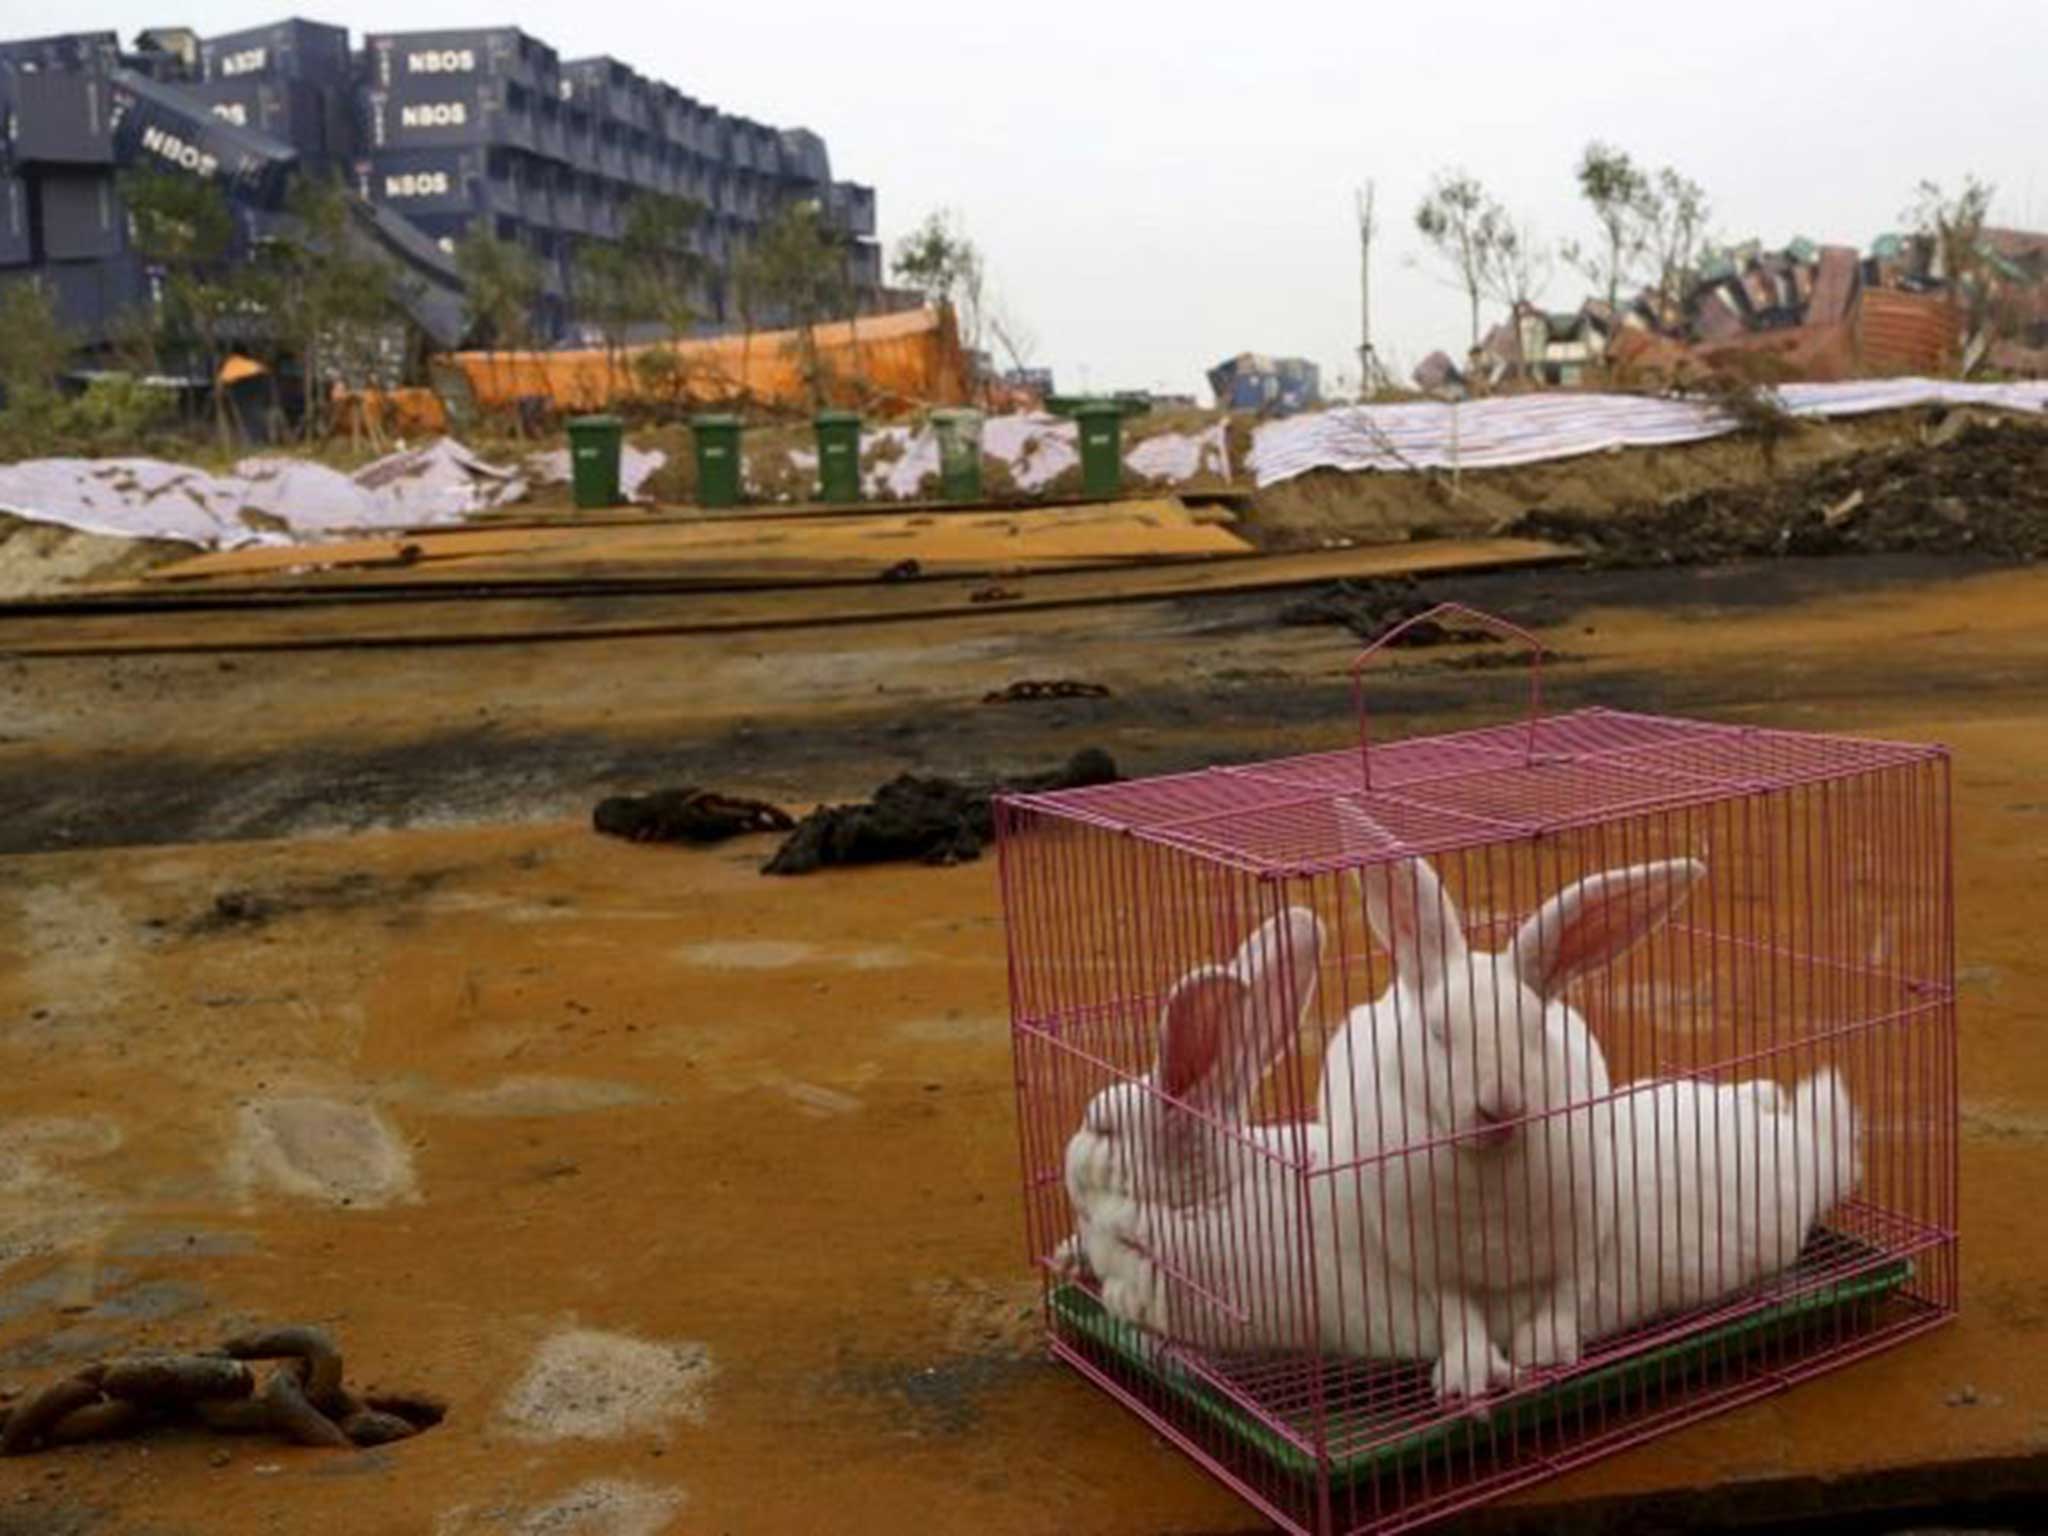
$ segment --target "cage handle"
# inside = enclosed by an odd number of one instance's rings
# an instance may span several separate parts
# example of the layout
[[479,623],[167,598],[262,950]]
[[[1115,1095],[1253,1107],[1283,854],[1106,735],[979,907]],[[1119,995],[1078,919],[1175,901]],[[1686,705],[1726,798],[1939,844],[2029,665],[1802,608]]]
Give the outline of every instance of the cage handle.
[[1363,789],[1372,790],[1368,709],[1363,674],[1381,652],[1395,644],[1402,635],[1415,628],[1453,615],[1506,640],[1518,641],[1530,650],[1530,697],[1527,728],[1527,759],[1533,763],[1536,753],[1536,734],[1542,708],[1542,661],[1546,649],[1534,635],[1509,621],[1455,601],[1444,601],[1399,622],[1375,638],[1353,661],[1351,674],[1358,725]]

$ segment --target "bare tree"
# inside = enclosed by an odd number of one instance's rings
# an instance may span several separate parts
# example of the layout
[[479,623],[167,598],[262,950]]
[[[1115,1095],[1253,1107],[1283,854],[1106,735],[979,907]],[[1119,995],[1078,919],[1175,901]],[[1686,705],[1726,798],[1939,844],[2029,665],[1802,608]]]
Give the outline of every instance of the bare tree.
[[1374,347],[1371,326],[1371,249],[1377,226],[1375,208],[1377,187],[1369,180],[1356,194],[1360,246],[1361,340],[1359,350],[1361,369],[1359,392],[1361,398],[1369,397],[1377,390],[1385,376]]
[[[503,379],[510,366],[509,354],[532,344],[535,315],[543,290],[543,277],[537,261],[524,247],[498,236],[488,221],[476,224],[458,241],[455,257],[463,282],[467,329],[487,347]],[[514,431],[524,437],[524,426],[511,380],[504,391],[511,400]]]
[[144,258],[163,272],[162,314],[169,333],[184,342],[187,354],[205,370],[218,440],[225,447],[233,436],[221,371],[233,322],[246,310],[252,293],[245,269],[238,269],[231,257],[234,235],[233,214],[218,182],[162,171],[127,172],[121,184],[136,248]]
[[890,263],[894,277],[919,290],[934,307],[952,307],[965,346],[977,352],[982,344],[986,279],[981,253],[961,227],[958,216],[946,209],[932,212],[919,227],[899,243]]
[[1021,371],[1031,367],[1039,345],[1035,332],[1017,316],[1007,303],[997,299],[990,302],[986,316],[987,333],[1008,359],[1012,371]]
[[1655,271],[1655,286],[1667,313],[1681,309],[1707,243],[1707,227],[1713,210],[1703,187],[1668,165],[1658,172],[1643,201],[1644,229],[1649,257]]
[[1983,235],[1995,191],[1994,186],[1967,174],[1959,191],[1950,197],[1939,183],[1924,179],[1917,188],[1914,203],[1901,215],[1921,239],[1929,244],[1965,330],[1975,332],[1981,328],[1989,312],[1991,297]]
[[[287,237],[262,242],[254,256],[252,270],[269,279],[263,307],[271,322],[265,329],[274,380],[288,352],[296,350],[304,383],[303,435],[310,440],[330,426],[329,394],[324,386],[335,383],[358,390],[368,386],[385,339],[402,326],[401,280],[391,264],[362,250],[351,237],[352,218],[348,194],[341,181],[305,174],[294,182],[285,205],[294,220]],[[382,437],[374,413],[362,413],[374,441]]]
[[962,351],[966,354],[970,392],[986,400],[992,382],[993,366],[987,366],[987,340],[992,333],[1000,333],[1000,325],[993,315],[984,261],[978,248],[965,233],[956,214],[940,209],[898,244],[891,262],[894,277],[920,291],[931,306],[952,313]]
[[820,323],[843,316],[851,320],[857,308],[848,265],[848,242],[814,202],[791,203],[760,228],[749,254],[747,281],[753,291],[749,303],[766,305],[795,328],[794,347],[815,410],[823,408],[828,398],[826,366],[815,335]]
[[1483,292],[1513,310],[1538,302],[1554,277],[1555,263],[1549,246],[1538,237],[1531,223],[1516,218],[1495,207],[1491,242],[1483,249],[1482,278]]
[[1476,178],[1459,168],[1440,170],[1415,215],[1415,225],[1466,296],[1470,314],[1471,346],[1476,349],[1480,340],[1480,309],[1482,297],[1488,293],[1506,216]]
[[1590,246],[1575,241],[1564,244],[1561,255],[1604,294],[1610,309],[1618,307],[1621,290],[1642,267],[1649,245],[1650,207],[1656,193],[1650,176],[1635,165],[1628,153],[1595,140],[1586,147],[1576,173],[1581,195],[1591,208],[1600,232],[1598,242]]

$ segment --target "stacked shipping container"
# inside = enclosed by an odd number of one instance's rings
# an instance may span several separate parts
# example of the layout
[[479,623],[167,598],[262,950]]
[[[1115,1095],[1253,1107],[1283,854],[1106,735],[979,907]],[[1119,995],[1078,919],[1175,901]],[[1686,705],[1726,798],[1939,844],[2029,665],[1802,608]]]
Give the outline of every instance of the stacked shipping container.
[[[485,219],[532,250],[563,294],[574,296],[576,254],[585,243],[619,238],[635,196],[658,195],[688,199],[703,210],[690,242],[715,268],[725,264],[780,207],[794,197],[818,197],[841,229],[858,240],[854,269],[880,288],[879,250],[873,247],[873,192],[866,187],[832,186],[822,140],[800,129],[786,134],[715,110],[609,56],[561,62],[550,48],[514,28],[369,35],[360,97],[363,149],[356,180],[363,195],[396,208],[451,249],[463,233]],[[723,284],[713,277],[698,299],[715,317],[724,318]]]
[[[805,129],[781,130],[713,108],[608,56],[562,62],[550,46],[514,27],[370,34],[352,54],[346,29],[298,19],[199,41],[195,63],[160,49],[125,57],[110,31],[0,43],[0,248],[0,269],[47,268],[69,324],[96,334],[109,323],[96,295],[144,292],[115,183],[116,167],[153,166],[221,180],[248,232],[282,204],[290,177],[301,171],[343,175],[365,199],[404,219],[445,253],[479,224],[523,245],[542,263],[549,300],[543,324],[565,330],[572,310],[578,254],[588,243],[619,238],[633,198],[649,193],[691,200],[703,209],[691,242],[713,269],[699,303],[715,319],[726,319],[722,273],[765,221],[793,199],[813,199],[853,242],[856,284],[878,293],[882,284],[871,187],[832,182],[824,141]],[[92,278],[54,269],[78,263],[106,264]]]

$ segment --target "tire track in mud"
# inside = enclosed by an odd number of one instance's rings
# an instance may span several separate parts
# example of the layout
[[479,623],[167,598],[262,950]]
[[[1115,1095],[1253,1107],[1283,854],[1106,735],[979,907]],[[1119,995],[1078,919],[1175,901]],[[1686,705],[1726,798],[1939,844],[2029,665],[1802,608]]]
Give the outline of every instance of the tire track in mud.
[[[1001,775],[1055,764],[1083,746],[1105,746],[1127,775],[1154,774],[1338,746],[1354,739],[1350,680],[1340,673],[1200,670],[1199,649],[1219,635],[1272,626],[1284,598],[1178,599],[1155,607],[1194,655],[1188,679],[1015,709],[986,709],[976,697],[883,701],[867,711],[659,725],[660,703],[650,700],[646,718],[603,728],[511,730],[490,723],[426,726],[409,739],[367,741],[327,734],[264,752],[75,751],[17,743],[0,755],[0,855],[316,835],[424,825],[580,818],[606,793],[685,783],[759,794],[796,806],[863,795],[899,771]],[[1579,664],[1568,654],[1546,670],[1546,708],[1598,706],[1725,718],[1848,702],[1871,714],[1887,700],[1962,699],[2025,684],[2022,675],[1921,655],[1912,667],[1880,667],[1862,652],[1790,662],[1778,654],[1679,670]],[[1774,562],[1757,568],[1501,575],[1424,584],[1432,597],[1454,595],[1527,624],[1559,630],[1584,611],[1615,605],[1666,612],[1680,623],[1986,570],[1984,563],[1907,557]],[[1401,717],[1402,734],[1512,718],[1528,697],[1521,669],[1406,658],[1375,682],[1376,696]]]

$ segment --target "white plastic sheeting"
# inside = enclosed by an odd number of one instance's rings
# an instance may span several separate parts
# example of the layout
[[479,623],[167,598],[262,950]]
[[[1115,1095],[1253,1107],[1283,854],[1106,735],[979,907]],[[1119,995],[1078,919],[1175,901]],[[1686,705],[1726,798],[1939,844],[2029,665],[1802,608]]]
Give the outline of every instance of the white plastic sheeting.
[[[1047,415],[1011,415],[988,418],[983,424],[982,447],[984,459],[1004,465],[1012,482],[1023,492],[1036,493],[1079,463],[1077,428],[1071,420]],[[868,430],[863,437],[863,458],[873,461],[865,479],[865,492],[872,497],[902,500],[916,498],[927,479],[939,476],[941,466],[937,434],[928,427],[887,426]],[[1162,432],[1125,448],[1125,463],[1133,473],[1145,479],[1178,482],[1210,474],[1228,478],[1228,455],[1224,423],[1220,421],[1198,433]]]
[[983,429],[983,454],[1005,464],[1015,485],[1021,490],[1034,493],[1079,464],[1078,428],[1072,420],[1048,415],[1009,415],[987,419]]
[[1133,473],[1146,479],[1178,483],[1212,475],[1225,479],[1230,475],[1226,425],[1220,420],[1204,431],[1194,434],[1167,432],[1150,437],[1128,448],[1125,453],[1125,462]]
[[[1737,424],[1714,407],[1698,401],[1623,395],[1530,394],[1451,404],[1428,402],[1340,408],[1271,422],[1256,429],[1248,464],[1259,487],[1270,486],[1316,469],[1389,471],[1510,467],[1621,448],[1678,444],[1727,435]],[[1918,378],[1829,384],[1787,384],[1776,391],[1784,407],[1795,416],[1840,417],[1932,405],[1972,405],[2024,411],[2048,411],[2048,382],[1972,384]]]
[[[421,448],[394,453],[349,475],[311,460],[275,456],[245,459],[226,475],[152,459],[45,459],[0,466],[0,513],[95,534],[182,541],[207,548],[288,543],[343,534],[445,524],[523,500],[529,481],[560,482],[570,478],[567,449],[534,454],[520,471],[486,462],[452,439],[442,438]],[[1025,493],[1037,493],[1080,462],[1074,422],[1053,416],[1013,415],[990,418],[984,425],[983,454],[1007,467],[1011,481]],[[929,427],[881,426],[864,433],[867,494],[878,499],[912,500],[940,469],[937,437]],[[1126,448],[1126,463],[1136,475],[1169,483],[1229,471],[1224,424],[1220,421],[1196,433],[1162,432]],[[622,490],[631,499],[668,460],[663,452],[626,446],[621,457]],[[792,449],[789,463],[806,480],[816,475],[816,455]]]
[[[627,443],[621,446],[620,491],[629,501],[641,499],[639,493],[648,479],[667,464],[668,456],[664,450],[640,450]],[[526,473],[541,484],[569,483],[571,479],[570,450],[563,448],[532,455],[526,461]]]
[[443,438],[418,449],[393,453],[350,475],[311,461],[277,457],[247,458],[226,475],[151,459],[42,459],[0,466],[0,512],[96,534],[178,540],[213,549],[262,543],[281,544],[353,531],[454,523],[475,512],[516,502],[526,496],[526,482],[512,471],[485,463],[453,440]]

